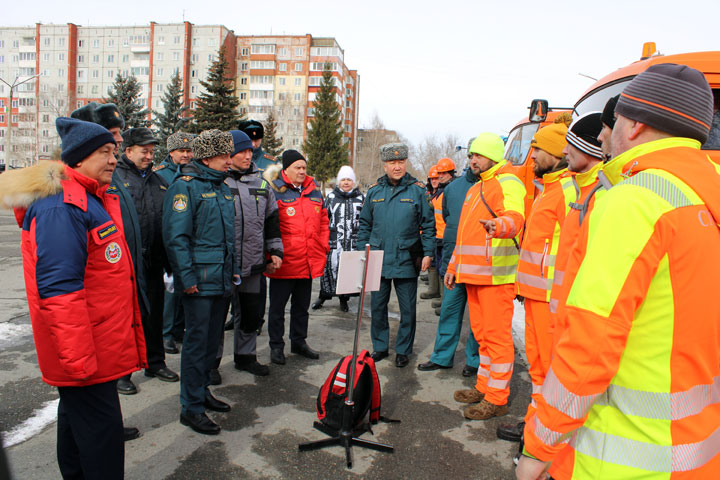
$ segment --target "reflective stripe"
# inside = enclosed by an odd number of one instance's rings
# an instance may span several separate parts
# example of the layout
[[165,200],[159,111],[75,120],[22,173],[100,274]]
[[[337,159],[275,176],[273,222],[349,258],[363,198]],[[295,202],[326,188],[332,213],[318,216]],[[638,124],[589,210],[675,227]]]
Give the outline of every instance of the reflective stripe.
[[672,419],[675,420],[698,414],[708,406],[720,403],[720,376],[714,378],[713,384],[704,385],[698,385],[684,392],[678,392],[671,394],[672,415]]
[[513,363],[504,363],[500,364],[491,364],[490,372],[500,373],[504,373],[511,372],[513,371]]
[[555,269],[554,274],[553,285],[562,285],[564,277],[564,271],[556,270]]
[[[486,252],[486,246],[466,245],[456,245],[456,254],[470,255],[485,256]],[[517,249],[513,246],[499,246],[490,248],[490,254],[495,257],[506,256],[512,256],[517,255]]]
[[517,176],[510,174],[502,174],[497,177],[500,184],[501,184],[508,181],[515,181],[519,183],[522,187],[524,189],[525,189],[525,185],[523,183]]
[[487,356],[483,356],[481,355],[480,354],[479,359],[480,364],[485,364],[487,365],[491,363],[491,358]]
[[537,385],[539,384],[532,383],[532,396],[541,392],[542,384]]
[[442,210],[440,209],[434,209],[434,213],[437,215],[442,215]]
[[598,399],[597,404],[604,406],[611,406],[620,410],[623,414],[636,416],[644,418],[662,420],[680,420],[700,413],[707,407],[720,403],[720,377],[715,377],[712,384],[698,385],[686,391],[673,393],[663,392],[650,392],[638,390],[611,384],[605,395]]
[[535,415],[535,434],[537,437],[543,444],[552,446],[560,444],[564,444],[568,443],[571,434],[565,432],[565,434],[551,430],[541,423],[537,415]]
[[523,272],[518,272],[516,278],[517,283],[537,288],[544,290],[551,290],[552,286],[552,279],[544,278],[540,276],[533,275]]
[[507,276],[516,274],[517,267],[516,263],[512,265],[501,266],[503,265],[498,266],[492,265],[492,276]]
[[667,179],[658,175],[647,172],[641,172],[621,183],[624,184],[634,185],[648,189],[662,198],[671,205],[676,208],[693,205],[689,198],[674,184]]
[[576,419],[582,419],[587,413],[597,398],[604,394],[602,393],[583,396],[577,395],[569,391],[560,381],[555,375],[551,366],[543,384],[542,396],[549,405],[570,417]]
[[333,384],[339,387],[344,388],[346,387],[346,383],[339,380],[335,380]]
[[478,376],[481,376],[489,378],[490,376],[490,371],[482,367],[479,367],[477,373]]
[[531,398],[531,400],[530,404],[533,408],[537,409],[537,404],[535,398]]
[[[519,260],[531,263],[538,266],[541,264],[543,257],[543,253],[530,252],[530,251],[521,248]],[[555,266],[556,255],[550,254],[545,256],[545,266]]]
[[557,309],[559,304],[559,300],[555,298],[551,298],[549,304],[549,309],[552,314],[557,313]]
[[695,443],[666,446],[637,441],[614,435],[602,433],[582,426],[578,432],[574,447],[579,452],[604,462],[655,472],[669,473],[674,472],[687,472],[703,466],[720,453],[720,427],[704,440]]
[[500,389],[500,390],[504,389],[508,387],[510,382],[510,379],[504,380],[498,379],[494,379],[490,378],[487,385],[489,388]]
[[473,275],[496,276],[505,276],[514,274],[516,271],[516,265],[498,266],[476,265],[460,264],[457,268],[457,273],[460,273]]

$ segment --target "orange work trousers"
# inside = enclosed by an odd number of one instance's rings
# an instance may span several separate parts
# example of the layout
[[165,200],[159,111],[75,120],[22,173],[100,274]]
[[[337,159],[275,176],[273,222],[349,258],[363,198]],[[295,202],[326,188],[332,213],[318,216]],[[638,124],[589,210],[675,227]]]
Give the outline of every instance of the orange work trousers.
[[466,284],[471,328],[479,346],[479,353],[480,363],[477,376],[476,389],[485,395],[485,399],[489,402],[496,405],[506,405],[509,394],[514,362],[514,348],[512,334],[513,300],[515,296],[515,284],[493,285],[476,285]]
[[526,298],[524,303],[525,311],[525,349],[529,365],[529,370],[532,386],[532,397],[525,416],[526,423],[534,415],[537,401],[541,395],[541,388],[550,367],[553,341],[550,325],[551,320],[548,302],[530,299]]

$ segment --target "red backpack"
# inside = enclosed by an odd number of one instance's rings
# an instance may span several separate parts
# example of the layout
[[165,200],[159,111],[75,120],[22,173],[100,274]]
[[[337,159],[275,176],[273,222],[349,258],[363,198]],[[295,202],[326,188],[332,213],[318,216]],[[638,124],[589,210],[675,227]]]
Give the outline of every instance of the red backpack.
[[[374,361],[367,350],[362,350],[358,355],[356,360],[355,381],[353,393],[353,429],[362,425],[369,411],[369,424],[376,424],[380,418],[381,392],[379,380]],[[319,392],[317,400],[317,414],[320,421],[332,429],[340,431],[342,424],[343,409],[347,384],[349,380],[352,354],[341,359],[325,381]]]

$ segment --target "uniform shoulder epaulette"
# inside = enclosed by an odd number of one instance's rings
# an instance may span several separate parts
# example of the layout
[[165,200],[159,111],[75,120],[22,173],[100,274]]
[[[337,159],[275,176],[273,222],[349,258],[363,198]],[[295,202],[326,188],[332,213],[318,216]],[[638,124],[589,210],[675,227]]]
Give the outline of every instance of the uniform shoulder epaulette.
[[375,183],[371,185],[368,187],[368,190],[378,185],[378,183]]
[[194,177],[187,175],[183,175],[185,176],[180,176],[179,179],[186,181],[191,181]]
[[420,187],[421,188],[425,189],[426,188],[425,184],[422,184],[424,183],[417,181],[419,182],[415,182],[415,185]]
[[274,161],[276,161],[275,157],[273,157],[273,156],[266,153],[264,153],[264,158]]
[[157,171],[166,168],[167,165],[163,164],[161,164],[154,167],[153,166],[153,171]]

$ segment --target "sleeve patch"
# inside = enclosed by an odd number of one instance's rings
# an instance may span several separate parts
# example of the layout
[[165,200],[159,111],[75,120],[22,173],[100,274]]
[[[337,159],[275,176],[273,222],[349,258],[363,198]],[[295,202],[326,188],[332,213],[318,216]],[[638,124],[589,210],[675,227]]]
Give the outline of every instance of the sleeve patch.
[[187,208],[187,203],[188,197],[183,194],[176,194],[173,198],[173,210],[177,212],[184,212]]

